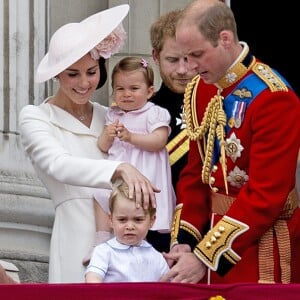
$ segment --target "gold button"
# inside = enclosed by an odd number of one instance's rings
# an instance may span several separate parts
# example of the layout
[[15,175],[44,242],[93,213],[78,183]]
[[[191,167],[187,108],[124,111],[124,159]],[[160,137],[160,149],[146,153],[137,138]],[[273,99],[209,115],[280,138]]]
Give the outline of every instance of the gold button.
[[215,178],[211,176],[209,180],[210,184],[214,184],[215,182]]
[[221,233],[225,231],[225,227],[223,226],[219,226],[219,228],[218,228]]
[[210,246],[212,246],[210,242],[206,242],[205,245],[205,247],[208,249],[212,247]]

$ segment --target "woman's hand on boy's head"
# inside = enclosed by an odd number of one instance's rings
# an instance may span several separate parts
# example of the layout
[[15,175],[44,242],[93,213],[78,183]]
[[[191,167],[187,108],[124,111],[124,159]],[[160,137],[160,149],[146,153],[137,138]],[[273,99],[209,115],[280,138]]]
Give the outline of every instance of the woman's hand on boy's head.
[[121,178],[128,186],[129,194],[129,198],[133,198],[135,194],[136,199],[136,203],[137,207],[141,207],[142,203],[144,208],[148,209],[150,202],[154,208],[156,205],[156,200],[155,193],[160,192],[160,190],[151,183],[149,179],[148,179],[141,173],[135,167],[128,163],[121,163],[117,168],[112,178],[112,182],[119,178]]

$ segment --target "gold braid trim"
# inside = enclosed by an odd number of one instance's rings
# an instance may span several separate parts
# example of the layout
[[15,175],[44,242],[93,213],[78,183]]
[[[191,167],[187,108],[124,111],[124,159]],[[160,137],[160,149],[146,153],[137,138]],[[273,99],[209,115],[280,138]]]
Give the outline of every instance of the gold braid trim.
[[219,261],[223,254],[231,262],[235,264],[241,259],[231,248],[232,243],[238,236],[242,234],[249,229],[248,225],[242,222],[235,219],[229,217],[225,215],[203,238],[193,250],[194,254],[208,267],[214,271],[216,271],[218,267]]
[[259,261],[259,279],[258,283],[275,283],[274,278],[274,263],[272,259],[270,262],[270,258],[273,258],[273,232],[274,228],[272,227],[267,231],[266,231],[264,235],[261,238],[259,242],[259,253],[258,257]]
[[187,134],[186,129],[182,129],[182,131],[178,134],[170,141],[167,143],[166,148],[169,154],[169,159],[171,167],[173,165],[182,157],[188,152],[189,148],[189,140]]
[[174,245],[178,244],[178,240],[177,239],[179,232],[180,229],[184,230],[190,234],[199,242],[202,238],[202,237],[199,231],[191,224],[183,220],[181,220],[181,215],[183,204],[181,203],[176,206],[173,218],[171,233],[171,249]]
[[202,238],[202,236],[196,227],[195,227],[190,223],[183,220],[181,220],[180,223],[180,229],[182,229],[189,233],[190,234],[199,242]]
[[[197,142],[201,159],[203,163],[202,172],[202,179],[203,183],[210,184],[210,177],[212,166],[212,162],[214,150],[214,143],[216,135],[220,144],[220,162],[222,169],[226,194],[228,194],[227,173],[225,150],[225,128],[227,120],[223,107],[223,96],[221,96],[221,91],[219,88],[217,95],[211,98],[211,99],[207,106],[200,127],[198,122],[196,105],[197,99],[196,100],[197,89],[200,79],[200,75],[196,75],[186,87],[184,98],[184,108],[187,133],[190,139]],[[207,140],[205,143],[205,137],[207,133]],[[200,140],[202,140],[202,144],[201,146]]]
[[176,244],[178,243],[177,240],[179,230],[180,222],[181,213],[183,204],[178,204],[175,208],[172,225],[171,232],[171,247]]
[[286,220],[278,219],[272,227],[264,234],[259,243],[259,283],[275,283],[274,274],[274,266],[273,243],[274,235],[278,245],[280,264],[281,270],[281,282],[285,284],[291,283],[291,256],[290,239],[289,232]]
[[229,250],[228,251],[224,253],[224,257],[231,263],[234,265],[235,264],[240,260],[242,259],[234,252],[235,251]]
[[292,262],[291,253],[291,248],[290,246],[291,244],[289,232],[286,220],[277,220],[274,225],[275,232],[275,236],[280,237],[277,240],[279,252],[280,261],[281,273],[281,282],[285,284],[290,283],[291,283],[291,260]]

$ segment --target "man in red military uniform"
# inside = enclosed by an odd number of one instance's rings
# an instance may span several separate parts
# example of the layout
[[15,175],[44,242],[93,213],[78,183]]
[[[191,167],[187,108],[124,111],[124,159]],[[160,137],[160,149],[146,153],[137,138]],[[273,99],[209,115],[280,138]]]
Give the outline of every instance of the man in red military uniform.
[[300,282],[300,213],[295,185],[295,175],[298,151],[300,146],[300,100],[282,76],[252,55],[247,44],[238,40],[236,25],[232,11],[226,4],[216,0],[198,0],[189,5],[185,10],[176,28],[176,38],[187,58],[190,67],[197,67],[199,75],[187,86],[184,102],[188,135],[190,139],[190,147],[188,163],[181,173],[177,188],[177,205],[173,224],[171,252],[165,255],[172,267],[169,273],[161,281],[186,282],[233,283],[243,282],[278,283]]

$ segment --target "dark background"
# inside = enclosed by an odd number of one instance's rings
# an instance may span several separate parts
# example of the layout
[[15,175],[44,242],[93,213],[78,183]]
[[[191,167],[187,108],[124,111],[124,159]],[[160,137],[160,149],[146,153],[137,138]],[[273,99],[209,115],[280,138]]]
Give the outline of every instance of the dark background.
[[297,1],[289,0],[285,1],[243,0],[231,0],[231,7],[234,13],[237,23],[239,40],[247,42],[253,55],[276,70],[284,76],[299,96],[300,94],[300,72],[299,68],[300,46],[300,25],[299,27],[300,15],[296,7]]

